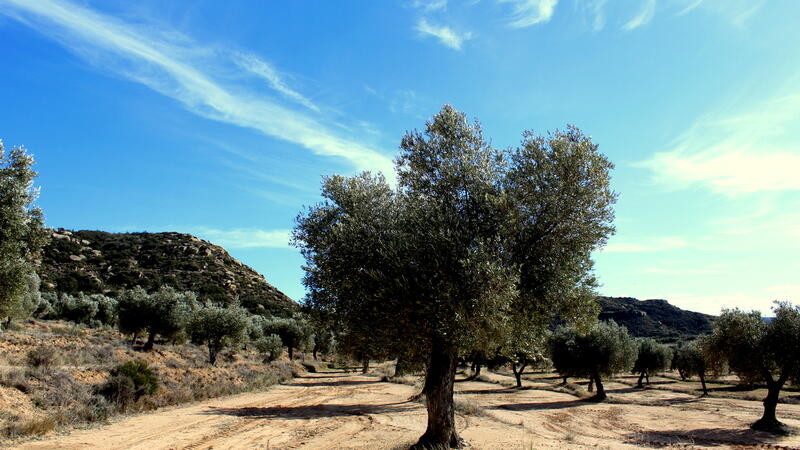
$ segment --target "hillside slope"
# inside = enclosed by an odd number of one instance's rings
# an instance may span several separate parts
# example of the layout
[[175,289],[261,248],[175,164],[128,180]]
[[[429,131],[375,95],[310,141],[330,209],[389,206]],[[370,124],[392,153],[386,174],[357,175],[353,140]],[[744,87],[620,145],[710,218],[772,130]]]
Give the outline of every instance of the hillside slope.
[[138,286],[151,290],[167,284],[181,290],[192,290],[204,298],[227,303],[238,297],[244,305],[252,309],[262,304],[269,312],[293,309],[297,306],[294,301],[267,282],[262,275],[233,258],[223,248],[191,235],[171,232],[155,233],[113,233],[85,230],[77,231],[53,230],[51,242],[45,247],[39,272],[42,279],[42,290],[75,293],[81,291],[87,293],[113,293],[123,288]]
[[661,340],[674,340],[682,336],[691,337],[711,332],[713,316],[681,309],[661,299],[643,300],[620,297],[598,297],[598,301],[601,307],[600,320],[612,320],[627,327],[631,334],[638,337],[651,337]]

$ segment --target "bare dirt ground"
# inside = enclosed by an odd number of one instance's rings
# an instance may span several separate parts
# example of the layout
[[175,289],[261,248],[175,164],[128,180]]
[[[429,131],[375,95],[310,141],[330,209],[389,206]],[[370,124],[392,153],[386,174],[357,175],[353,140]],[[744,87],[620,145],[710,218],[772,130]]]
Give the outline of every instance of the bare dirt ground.
[[[264,392],[237,395],[120,419],[111,424],[20,444],[18,448],[35,449],[124,448],[128,449],[335,448],[404,448],[416,441],[426,427],[425,405],[407,400],[419,389],[408,385],[380,382],[378,377],[332,372],[308,375]],[[457,382],[458,428],[471,447],[476,449],[603,448],[675,447],[686,448],[800,448],[800,435],[778,438],[747,428],[761,413],[761,402],[724,398],[699,399],[693,394],[655,388],[640,390],[627,385],[625,379],[607,384],[611,402],[599,404],[585,402],[570,394],[535,388],[552,388],[554,383],[535,379],[526,382],[527,389],[512,389],[496,383],[506,383],[510,380],[503,375],[489,374],[485,381]],[[779,404],[778,416],[789,425],[800,428],[800,404]]]

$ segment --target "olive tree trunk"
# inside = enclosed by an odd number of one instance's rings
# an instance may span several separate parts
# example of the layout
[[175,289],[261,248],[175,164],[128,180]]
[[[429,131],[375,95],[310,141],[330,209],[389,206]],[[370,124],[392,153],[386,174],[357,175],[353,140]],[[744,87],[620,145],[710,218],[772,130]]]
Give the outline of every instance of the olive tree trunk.
[[596,389],[596,393],[590,400],[599,402],[604,401],[607,397],[601,378],[599,374],[595,373],[593,376],[595,383]]
[[641,372],[639,377],[638,379],[637,386],[638,388],[642,388],[644,387],[643,383],[644,375],[645,377],[645,372]]
[[708,393],[705,378],[705,373],[706,372],[700,371],[699,376],[701,382],[703,393],[702,397],[708,396]]
[[517,388],[521,388],[522,384],[521,377],[526,367],[526,364],[521,364],[518,366],[516,362],[512,362],[512,370],[514,374],[516,380],[516,384]]
[[218,346],[212,343],[208,343],[209,359],[209,363],[211,366],[215,366],[219,350]]
[[786,433],[788,430],[785,424],[777,420],[776,414],[776,410],[780,392],[788,377],[781,376],[777,381],[772,380],[771,377],[767,381],[768,393],[763,401],[764,407],[764,412],[762,418],[752,424],[752,428],[758,430],[766,431],[774,433]]
[[148,338],[146,342],[143,347],[143,350],[146,351],[152,350],[154,343],[156,332],[152,331],[150,331],[148,335]]
[[364,359],[362,362],[362,374],[366,374],[369,370],[369,363],[370,365],[369,359]]
[[440,342],[433,342],[430,362],[427,369],[425,385],[423,391],[427,399],[428,422],[426,431],[412,448],[421,449],[446,447],[455,448],[462,448],[463,442],[456,432],[453,395],[454,381],[457,365],[457,357],[455,349]]

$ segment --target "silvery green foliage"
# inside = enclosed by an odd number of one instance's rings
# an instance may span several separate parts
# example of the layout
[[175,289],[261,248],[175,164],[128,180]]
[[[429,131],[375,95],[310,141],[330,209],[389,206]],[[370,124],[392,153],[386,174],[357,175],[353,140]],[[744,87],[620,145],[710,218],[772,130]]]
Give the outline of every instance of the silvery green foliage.
[[312,343],[311,339],[313,334],[310,326],[307,321],[299,317],[293,318],[275,318],[269,319],[263,322],[263,334],[267,336],[275,334],[279,336],[284,346],[288,348],[289,357],[293,358],[295,349],[300,349],[305,350]]
[[122,332],[134,335],[145,331],[148,335],[148,339],[145,345],[146,349],[152,348],[156,335],[175,341],[181,341],[184,337],[184,330],[189,320],[199,306],[196,295],[192,291],[180,292],[171,287],[165,286],[150,294],[140,287],[122,291],[117,299],[118,325]]
[[225,348],[237,345],[245,341],[247,337],[247,330],[249,322],[249,315],[246,310],[237,306],[231,307],[205,306],[192,313],[187,329],[192,342],[208,346],[210,364],[215,365],[218,353]]
[[98,305],[91,297],[81,293],[74,296],[62,293],[52,305],[54,310],[53,318],[75,322],[75,323],[88,324],[94,319],[99,309]]
[[670,347],[666,345],[657,343],[653,338],[642,338],[638,340],[638,354],[632,370],[632,373],[648,375],[667,369],[669,367],[672,357],[672,351]]
[[33,290],[35,282],[31,275],[35,272],[35,262],[47,240],[47,233],[45,229],[41,210],[33,204],[38,195],[38,189],[33,187],[33,181],[37,174],[32,168],[35,160],[20,146],[6,153],[2,141],[0,141],[0,318],[11,318],[23,316],[32,312],[31,305],[38,290],[38,286]]
[[272,334],[260,338],[254,341],[254,345],[259,352],[265,356],[266,361],[270,362],[278,359],[281,355],[283,351],[283,345],[280,337],[276,334]]
[[526,132],[519,149],[496,150],[485,140],[479,123],[469,123],[463,114],[446,105],[427,125],[424,132],[412,131],[403,136],[397,165],[398,187],[390,186],[382,175],[366,173],[353,177],[331,176],[323,180],[322,195],[326,200],[300,214],[293,238],[307,260],[305,283],[310,293],[306,302],[313,308],[335,315],[343,327],[341,336],[358,336],[394,354],[411,353],[425,361],[432,340],[442,340],[462,354],[487,345],[513,328],[508,326],[509,319],[546,325],[556,314],[568,321],[593,320],[597,307],[594,300],[591,252],[603,244],[612,232],[614,194],[610,189],[608,173],[612,166],[598,151],[596,144],[574,127],[542,137]]
[[618,325],[612,321],[598,322],[588,333],[582,333],[573,326],[563,326],[555,330],[550,340],[551,358],[556,369],[562,376],[592,377],[597,375],[602,376],[610,376],[630,370],[636,360],[638,351],[638,343],[634,338],[630,337],[625,327]]

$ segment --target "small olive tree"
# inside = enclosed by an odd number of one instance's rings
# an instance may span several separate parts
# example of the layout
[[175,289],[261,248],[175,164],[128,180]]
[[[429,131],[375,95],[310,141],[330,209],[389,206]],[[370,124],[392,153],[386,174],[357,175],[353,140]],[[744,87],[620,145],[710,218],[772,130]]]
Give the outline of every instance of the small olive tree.
[[275,334],[262,337],[255,341],[254,340],[254,345],[258,352],[264,355],[265,361],[270,362],[277,360],[281,355],[283,351],[283,345],[279,336]]
[[682,379],[693,376],[698,376],[700,380],[704,397],[708,395],[706,383],[706,378],[713,365],[708,356],[708,338],[702,337],[694,341],[680,346],[675,351],[674,365],[681,375]]
[[724,310],[720,316],[714,323],[714,330],[710,338],[710,352],[724,356],[731,370],[744,382],[763,381],[766,385],[769,392],[763,401],[764,412],[762,417],[751,426],[755,429],[778,433],[788,433],[788,428],[776,418],[776,409],[780,393],[787,381],[796,384],[800,383],[800,307],[787,302],[776,302],[774,309],[775,317],[766,324],[758,311],[744,312],[738,309]]
[[246,340],[249,321],[248,312],[240,307],[232,307],[206,306],[194,312],[188,324],[187,328],[192,341],[197,344],[206,345],[208,349],[208,361],[212,366],[216,364],[218,353],[225,348],[237,345]]
[[599,323],[587,334],[580,333],[575,327],[569,326],[561,327],[554,332],[550,341],[551,358],[556,368],[562,376],[576,376],[589,378],[596,385],[596,393],[592,400],[601,402],[607,398],[602,382],[602,377],[609,376],[630,370],[637,357],[637,343],[628,333],[626,328],[612,321]]
[[646,379],[648,386],[650,382],[650,374],[666,370],[670,365],[673,353],[671,348],[666,345],[657,343],[654,339],[648,338],[638,339],[638,355],[633,367],[633,373],[639,374],[639,378],[637,383],[637,387],[643,387],[643,380]]
[[309,325],[305,320],[298,318],[274,318],[263,323],[263,332],[265,337],[274,334],[279,336],[284,346],[287,348],[289,359],[293,359],[294,355],[294,350],[299,347],[303,347],[311,336],[311,331]]

